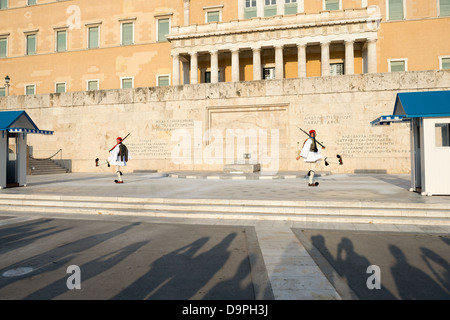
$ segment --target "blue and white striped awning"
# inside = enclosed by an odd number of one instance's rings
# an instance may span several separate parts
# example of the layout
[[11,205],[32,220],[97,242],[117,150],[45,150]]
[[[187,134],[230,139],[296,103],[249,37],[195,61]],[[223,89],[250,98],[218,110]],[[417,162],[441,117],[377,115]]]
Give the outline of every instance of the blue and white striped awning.
[[384,115],[380,117],[371,122],[371,126],[380,125],[390,125],[390,123],[395,122],[403,122],[411,120],[404,115]]
[[9,128],[5,131],[7,131],[11,133],[23,133],[38,134],[49,135],[53,135],[54,131],[44,130],[35,129],[19,128]]
[[396,99],[394,107],[393,115],[386,116],[382,116],[371,122],[371,126],[378,125],[388,125],[392,122],[398,122],[409,121],[414,118],[443,117],[450,117],[450,90],[445,91],[434,91],[416,92],[398,93]]
[[25,111],[19,111],[0,111],[0,132],[21,133],[39,134],[48,135],[52,135],[54,131],[46,130],[40,130],[36,125],[31,119]]

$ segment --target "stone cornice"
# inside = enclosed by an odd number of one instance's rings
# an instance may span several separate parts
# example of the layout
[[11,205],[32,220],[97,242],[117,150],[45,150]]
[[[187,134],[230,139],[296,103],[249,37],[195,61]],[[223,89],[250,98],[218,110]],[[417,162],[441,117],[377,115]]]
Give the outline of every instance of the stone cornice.
[[371,31],[377,31],[380,22],[383,17],[379,14],[375,14],[368,8],[356,9],[336,11],[326,11],[316,14],[307,14],[301,13],[291,16],[276,16],[264,18],[254,18],[246,20],[238,20],[227,22],[212,23],[199,25],[177,26],[171,28],[171,33],[166,37],[170,41],[183,40],[187,39],[212,37],[245,33],[259,33],[272,31],[329,26],[356,24],[367,23],[367,29]]

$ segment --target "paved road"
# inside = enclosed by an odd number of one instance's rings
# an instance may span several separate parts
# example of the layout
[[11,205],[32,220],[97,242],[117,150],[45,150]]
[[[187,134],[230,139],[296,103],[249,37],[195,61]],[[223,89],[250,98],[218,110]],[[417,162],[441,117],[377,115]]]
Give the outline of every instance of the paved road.
[[[327,263],[318,263],[324,271],[330,265],[337,272],[336,276],[340,277],[353,291],[361,300],[373,300],[377,299],[388,300],[398,299],[403,300],[450,300],[450,234],[429,234],[378,232],[335,231],[329,230],[302,230],[297,229],[293,231],[301,238],[302,234],[320,253]],[[367,280],[375,271],[367,272],[367,268],[372,265],[379,266],[380,282],[380,289],[368,289]],[[332,284],[335,279],[331,279]]]
[[[156,219],[141,217],[106,217],[69,215],[60,218],[42,215],[0,216],[0,299],[90,299],[237,300],[308,298],[329,299],[450,299],[450,238],[448,234],[409,233],[295,228],[281,224],[233,225],[217,225],[173,223],[171,219]],[[366,283],[369,275],[366,268],[371,265],[378,265],[381,271],[381,290],[368,290]],[[72,275],[66,272],[69,265],[79,265],[81,273],[81,290],[67,289],[67,279]],[[316,263],[340,295],[335,297],[314,268]],[[19,276],[20,271],[30,272]],[[286,270],[291,270],[290,275],[286,276]]]
[[[251,300],[271,297],[264,294],[264,286],[255,287],[251,272],[260,257],[258,247],[254,245],[254,230],[246,227],[204,226],[99,220],[98,221],[44,218],[39,218],[17,223],[0,226],[0,299],[139,299],[185,300],[190,299]],[[66,269],[71,265],[80,266],[81,276],[81,290],[69,290],[66,283],[72,273],[68,274]],[[20,270],[30,270],[27,274],[19,275]]]

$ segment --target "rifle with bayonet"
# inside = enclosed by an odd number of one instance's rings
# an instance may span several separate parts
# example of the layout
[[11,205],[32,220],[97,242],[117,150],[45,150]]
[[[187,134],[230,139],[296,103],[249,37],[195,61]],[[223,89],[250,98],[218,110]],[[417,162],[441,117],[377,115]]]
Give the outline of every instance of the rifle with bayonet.
[[[107,164],[108,167],[110,167],[110,162],[109,164],[108,160],[105,160],[105,163],[99,164],[98,161],[99,163],[99,158],[97,158],[96,157],[95,162],[96,167],[102,165]],[[122,140],[120,143],[122,143],[131,133],[128,133]],[[110,151],[112,151],[119,143],[117,143],[114,147],[109,150]]]
[[[303,132],[310,138],[315,140],[315,138],[311,136],[311,135],[301,128],[297,126],[296,127]],[[323,145],[323,144],[316,140],[317,145],[318,144],[324,148],[326,147]]]

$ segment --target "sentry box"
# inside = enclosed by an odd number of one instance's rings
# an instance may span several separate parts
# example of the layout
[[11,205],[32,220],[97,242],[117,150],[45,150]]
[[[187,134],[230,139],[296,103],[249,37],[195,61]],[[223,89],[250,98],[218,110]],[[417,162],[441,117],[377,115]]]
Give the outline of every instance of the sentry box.
[[25,111],[0,111],[0,188],[26,186],[27,160],[27,134],[37,134],[52,135],[54,131],[43,130],[39,130]]
[[382,116],[371,122],[371,126],[378,125],[389,125],[396,122],[410,122],[411,166],[411,187],[410,191],[419,192],[423,195],[431,196],[434,195],[450,195],[450,91],[433,91],[431,92],[421,92],[399,93],[397,95],[393,115]]

